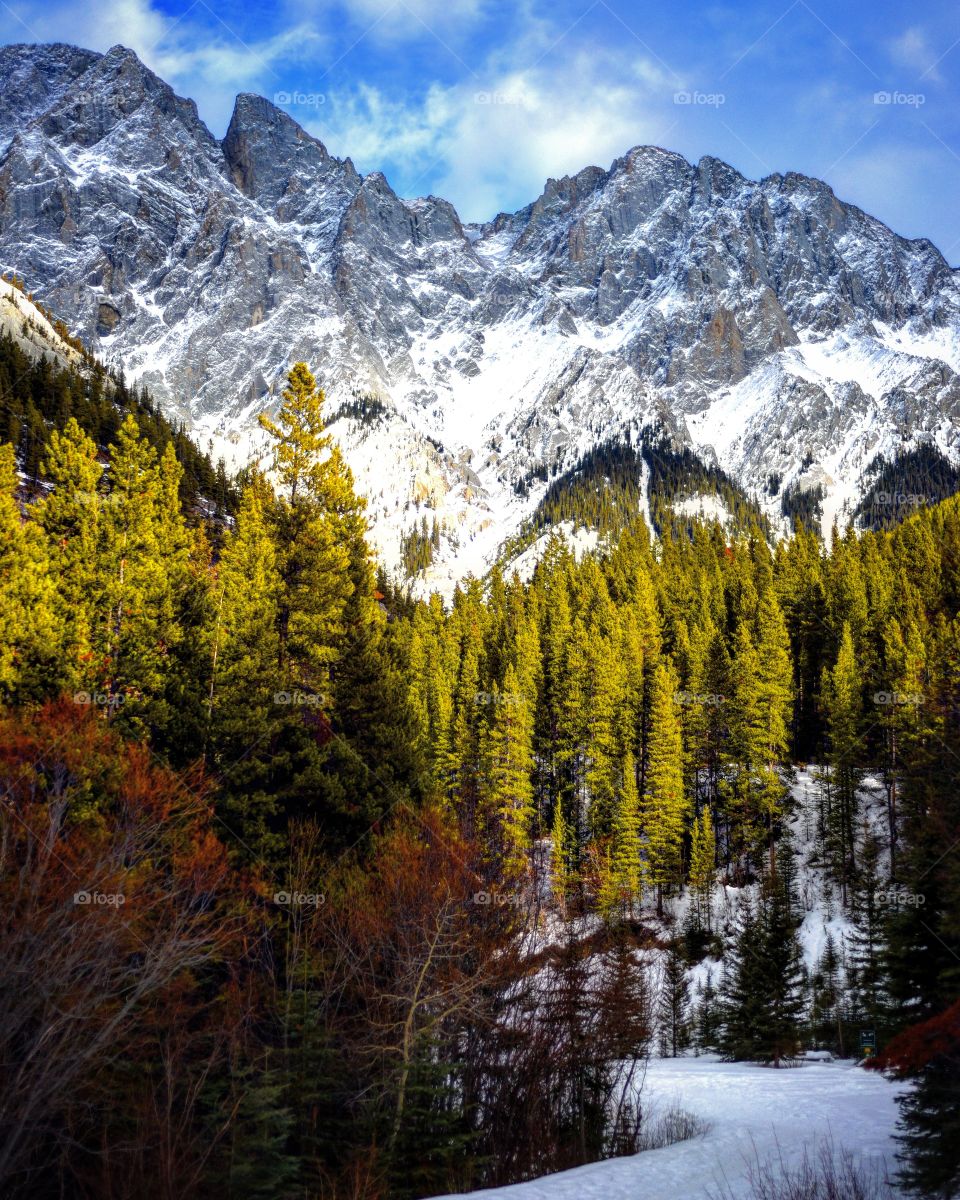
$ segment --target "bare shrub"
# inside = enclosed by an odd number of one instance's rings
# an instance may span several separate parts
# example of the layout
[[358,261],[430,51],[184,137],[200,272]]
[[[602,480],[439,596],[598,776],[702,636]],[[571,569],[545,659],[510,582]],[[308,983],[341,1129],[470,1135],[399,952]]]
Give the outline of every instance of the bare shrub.
[[710,1123],[675,1103],[661,1112],[652,1112],[641,1121],[636,1148],[638,1152],[659,1149],[704,1135],[710,1130]]
[[[814,1156],[806,1149],[798,1166],[788,1166],[783,1160],[782,1152],[762,1160],[757,1152],[748,1172],[749,1200],[894,1200],[895,1195],[885,1169],[877,1161],[868,1161],[846,1148],[838,1149],[831,1138],[820,1143]],[[724,1184],[723,1188],[711,1196],[711,1200],[745,1200],[743,1191]]]

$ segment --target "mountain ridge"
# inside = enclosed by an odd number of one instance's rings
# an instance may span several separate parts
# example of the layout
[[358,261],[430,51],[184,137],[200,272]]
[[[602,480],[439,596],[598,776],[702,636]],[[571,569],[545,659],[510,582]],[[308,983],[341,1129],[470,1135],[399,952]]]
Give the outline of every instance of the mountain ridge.
[[168,410],[239,459],[262,450],[255,415],[273,403],[286,366],[309,360],[335,402],[366,393],[383,401],[384,412],[374,425],[338,420],[335,430],[368,498],[374,539],[391,566],[425,506],[442,528],[440,552],[424,582],[448,586],[468,570],[481,571],[542,498],[543,487],[518,497],[518,480],[562,473],[593,447],[652,425],[728,472],[779,521],[779,497],[766,493],[772,475],[787,489],[824,489],[823,523],[851,516],[868,463],[924,439],[956,459],[960,418],[960,277],[929,239],[906,239],[812,178],[791,171],[754,182],[709,154],[694,164],[664,147],[635,146],[612,163],[548,181],[532,203],[482,224],[465,223],[443,197],[400,198],[380,171],[363,176],[268,99],[241,92],[223,140],[214,138],[195,108],[122,46],[101,55],[57,44],[0,50],[2,92],[18,79],[25,110],[0,104],[0,265],[15,270],[100,353],[147,385]]

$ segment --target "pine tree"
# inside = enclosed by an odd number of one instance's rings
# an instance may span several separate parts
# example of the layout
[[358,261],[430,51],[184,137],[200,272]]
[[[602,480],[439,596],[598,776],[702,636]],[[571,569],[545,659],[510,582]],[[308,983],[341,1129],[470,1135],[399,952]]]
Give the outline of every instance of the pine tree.
[[849,624],[844,624],[837,659],[832,669],[824,673],[822,692],[827,714],[829,741],[827,760],[830,768],[829,807],[827,833],[832,875],[841,888],[846,903],[848,888],[856,870],[854,834],[857,824],[859,773],[857,764],[860,751],[860,734],[862,714],[859,673]]
[[538,805],[543,812],[551,812],[562,789],[562,757],[561,740],[564,717],[565,677],[567,654],[571,636],[571,616],[564,551],[560,540],[553,535],[548,543],[540,571],[534,582],[534,591],[544,590],[544,602],[541,609],[540,643],[542,648],[542,697],[535,720],[534,748],[537,766],[536,783]]
[[628,751],[623,758],[621,779],[616,802],[610,846],[601,880],[600,893],[600,909],[608,915],[632,914],[641,896],[643,875],[640,800],[636,782],[636,767],[632,752]]
[[148,723],[164,727],[171,717],[165,695],[173,665],[171,653],[182,637],[181,614],[183,553],[179,533],[182,523],[167,510],[167,481],[161,475],[155,451],[139,432],[135,418],[129,413],[121,426],[111,453],[109,470],[110,498],[101,511],[102,549],[98,569],[102,578],[103,596],[93,643],[102,660],[102,688],[109,696],[108,714],[119,717],[125,727],[141,731]]
[[642,807],[646,850],[646,872],[648,881],[657,891],[658,914],[662,916],[664,894],[680,883],[682,867],[682,845],[688,809],[683,786],[683,753],[681,731],[675,699],[679,684],[671,664],[662,662],[655,668],[651,706],[651,726],[647,788]]
[[694,918],[697,930],[709,933],[712,929],[712,898],[716,865],[716,842],[709,808],[705,808],[693,824],[689,881],[693,902]]
[[922,726],[918,711],[924,701],[926,652],[916,621],[909,621],[905,637],[898,621],[892,618],[887,623],[883,632],[885,666],[889,681],[888,695],[883,698],[895,700],[881,709],[880,718],[886,730],[887,753],[885,767],[887,790],[887,816],[890,851],[890,874],[893,879],[897,874],[898,808],[898,785],[901,768],[901,754],[908,753]]
[[521,691],[517,673],[512,664],[507,664],[502,692],[495,683],[492,695],[492,718],[481,753],[485,781],[484,798],[486,844],[508,880],[518,880],[525,876],[529,867],[533,818],[532,757],[532,722],[530,698]]
[[887,893],[889,886],[882,877],[880,844],[869,826],[865,826],[862,836],[858,869],[851,893],[851,914],[854,924],[849,943],[849,969],[854,1020],[875,1028],[878,1038],[884,1039],[884,1029],[888,1022],[889,1002],[886,984],[886,927],[888,919]]
[[232,1143],[222,1185],[232,1194],[247,1196],[255,1200],[281,1200],[288,1196],[297,1179],[299,1164],[289,1152],[288,1143],[294,1124],[294,1118],[284,1084],[283,1071],[272,1062],[268,1051],[261,1062],[241,1067],[233,1083],[236,1091],[234,1113],[231,1125]]
[[218,564],[212,658],[212,676],[208,700],[209,740],[218,769],[224,776],[224,818],[245,848],[257,858],[281,852],[281,831],[275,827],[278,808],[277,790],[280,780],[274,759],[280,728],[293,717],[290,706],[296,696],[281,687],[279,652],[279,608],[282,587],[274,545],[268,529],[266,512],[272,500],[264,477],[254,474],[243,493],[235,527],[226,541]]
[[321,772],[315,782],[305,780],[300,789],[301,808],[313,807],[328,828],[350,843],[399,804],[419,805],[428,789],[424,782],[426,764],[423,749],[424,729],[418,724],[404,676],[402,653],[391,634],[391,628],[374,595],[374,583],[367,545],[357,529],[349,542],[351,591],[343,609],[344,632],[335,644],[336,658],[331,667],[329,690],[324,708],[332,735],[324,747]]
[[666,951],[661,979],[659,1000],[660,1048],[662,1057],[676,1057],[689,1045],[689,986],[686,976],[686,965],[677,945],[674,941]]
[[906,1030],[889,1046],[884,1059],[900,1076],[912,1082],[900,1095],[901,1120],[898,1135],[901,1149],[897,1156],[900,1162],[899,1180],[909,1193],[938,1200],[954,1200],[960,1187],[960,1004],[960,1000],[932,1018]]
[[769,588],[761,598],[755,623],[758,667],[757,672],[758,700],[763,722],[763,747],[764,751],[762,787],[760,793],[760,818],[766,826],[771,869],[774,863],[776,826],[782,815],[785,790],[778,777],[778,767],[787,757],[789,741],[788,730],[793,701],[792,668],[789,639],[784,619],[773,589]]
[[747,894],[740,898],[733,938],[724,955],[724,970],[720,990],[720,1027],[719,1046],[724,1058],[732,1061],[751,1059],[760,1053],[759,1032],[764,1014],[763,988],[767,970],[762,951],[760,919],[755,905]]
[[51,576],[44,542],[35,523],[23,524],[16,500],[17,475],[13,447],[0,444],[0,694],[8,701],[23,701],[44,695],[59,676],[58,651],[63,640],[62,623],[55,610],[54,582]]
[[693,1042],[698,1052],[708,1053],[717,1050],[720,1028],[720,1007],[717,991],[713,983],[713,971],[708,969],[705,978],[698,986],[693,1018]]
[[579,615],[574,621],[564,663],[563,681],[557,725],[556,756],[559,793],[565,803],[565,815],[570,827],[570,842],[573,853],[571,867],[579,874],[581,852],[586,842],[590,793],[587,782],[590,763],[589,665],[589,635]]
[[731,694],[728,706],[730,735],[728,754],[733,767],[732,777],[722,785],[729,819],[737,833],[732,849],[735,855],[754,852],[766,841],[772,865],[775,826],[780,817],[786,791],[777,770],[787,751],[787,719],[791,696],[789,655],[784,623],[771,591],[759,603],[756,620],[757,642],[745,620],[737,626],[731,670]]
[[35,518],[45,534],[51,573],[57,582],[54,600],[58,622],[63,627],[64,687],[72,692],[93,690],[97,681],[90,662],[94,658],[93,631],[101,599],[102,579],[98,571],[100,546],[102,468],[97,460],[97,445],[82,431],[75,418],[70,418],[62,432],[52,430],[44,467],[45,476],[53,488],[37,506]]
[[588,683],[586,703],[586,737],[589,748],[585,782],[588,798],[588,825],[591,838],[597,841],[610,834],[621,772],[619,763],[626,735],[624,724],[624,691],[623,662],[612,636],[605,636],[596,628],[587,643]]
[[817,963],[811,981],[811,1009],[810,1022],[814,1037],[819,1045],[831,1049],[843,1058],[847,1048],[844,1026],[847,1019],[846,1006],[847,999],[842,959],[833,936],[828,932],[821,957]]
[[455,595],[453,617],[455,624],[454,636],[459,647],[457,673],[453,693],[453,707],[443,771],[444,782],[458,817],[467,829],[476,830],[481,780],[480,748],[482,727],[489,707],[490,692],[483,689],[484,615],[479,589],[474,580],[465,592],[459,589]]
[[550,861],[552,894],[563,910],[571,893],[574,882],[574,872],[572,866],[573,851],[571,846],[572,831],[566,817],[562,798],[558,797],[555,802],[551,836],[551,854]]
[[351,590],[349,545],[343,530],[359,521],[359,507],[340,455],[325,428],[322,413],[324,398],[306,364],[299,362],[289,372],[276,421],[261,414],[260,423],[273,440],[271,465],[281,492],[271,519],[282,585],[279,618],[279,650],[281,673],[288,689],[303,686],[323,692],[327,685],[329,664],[336,658],[335,642],[342,632],[343,610]]
[[803,991],[802,962],[790,897],[777,876],[769,875],[764,882],[757,908],[744,900],[728,964],[723,989],[723,1025],[721,1047],[725,1057],[736,1060],[747,1059],[779,1064],[795,1055],[799,1042]]

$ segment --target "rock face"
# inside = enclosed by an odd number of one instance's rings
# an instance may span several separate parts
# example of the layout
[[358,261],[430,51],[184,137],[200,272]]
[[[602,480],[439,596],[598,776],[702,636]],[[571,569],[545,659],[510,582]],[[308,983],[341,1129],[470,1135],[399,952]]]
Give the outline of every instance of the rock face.
[[[771,473],[791,483],[829,479],[825,521],[844,512],[871,457],[928,436],[956,456],[960,439],[960,278],[930,242],[904,240],[817,181],[794,173],[753,182],[713,157],[694,164],[657,147],[637,147],[611,165],[549,182],[533,204],[481,226],[465,226],[442,198],[400,199],[379,172],[363,177],[263,97],[241,94],[223,142],[210,135],[195,109],[121,46],[102,55],[66,46],[9,46],[0,51],[0,264],[15,271],[106,358],[120,361],[202,437],[235,444],[237,457],[258,449],[255,413],[271,404],[287,364],[309,360],[336,405],[364,393],[382,401],[373,418],[344,417],[335,427],[369,497],[375,535],[390,560],[422,501],[435,510],[447,533],[440,560],[449,576],[480,567],[540,496],[536,484],[522,501],[513,486],[536,470],[567,466],[592,444],[654,421],[719,463],[762,499]],[[426,502],[415,490],[431,480]]]

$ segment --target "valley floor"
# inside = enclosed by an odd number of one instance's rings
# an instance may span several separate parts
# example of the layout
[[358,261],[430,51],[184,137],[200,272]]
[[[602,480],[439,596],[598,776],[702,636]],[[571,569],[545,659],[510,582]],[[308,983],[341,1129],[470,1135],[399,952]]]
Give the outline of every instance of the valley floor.
[[778,1157],[789,1167],[800,1162],[805,1148],[815,1157],[819,1143],[829,1137],[836,1148],[848,1149],[869,1162],[883,1161],[892,1172],[895,1167],[893,1137],[897,1116],[897,1085],[848,1061],[810,1062],[800,1067],[779,1070],[742,1063],[724,1063],[710,1056],[651,1060],[643,1089],[644,1105],[662,1110],[674,1104],[710,1123],[705,1136],[631,1157],[604,1161],[515,1186],[469,1193],[484,1200],[663,1200],[706,1200],[723,1190],[740,1200],[749,1198],[749,1164]]

